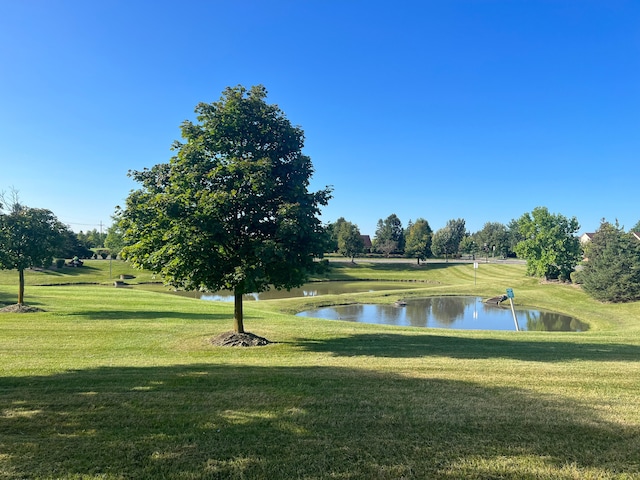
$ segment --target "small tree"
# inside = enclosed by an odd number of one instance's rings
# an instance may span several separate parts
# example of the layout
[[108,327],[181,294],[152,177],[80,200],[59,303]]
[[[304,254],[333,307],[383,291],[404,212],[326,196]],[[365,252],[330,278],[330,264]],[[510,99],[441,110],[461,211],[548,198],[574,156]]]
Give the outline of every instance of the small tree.
[[419,266],[421,260],[425,260],[431,256],[431,248],[433,232],[426,219],[420,218],[408,226],[405,238],[405,256],[416,258]]
[[569,219],[559,214],[551,214],[546,207],[537,207],[530,213],[526,213],[517,220],[517,228],[523,239],[516,246],[515,251],[519,257],[527,260],[527,274],[531,276],[545,277],[547,279],[569,280],[571,274],[581,259],[581,249],[579,239],[576,235],[579,228],[579,223],[575,217]]
[[432,240],[432,244],[431,248],[434,255],[438,256],[444,256],[447,263],[448,261],[448,256],[453,252],[451,249],[451,231],[445,227],[438,230],[433,234]]
[[345,257],[350,257],[352,262],[353,263],[356,256],[360,255],[364,250],[364,243],[361,235],[358,226],[348,221],[342,221],[338,227],[337,236],[338,252]]
[[24,297],[25,283],[24,272],[26,268],[49,266],[52,262],[53,258],[60,250],[65,240],[67,229],[49,210],[27,207],[19,203],[17,194],[14,194],[13,199],[7,202],[4,197],[0,195],[0,269],[17,269],[19,277],[18,305],[24,305]]
[[301,285],[314,265],[314,257],[323,255],[322,227],[318,218],[320,205],[326,205],[330,197],[329,188],[312,194],[308,188],[313,169],[310,158],[303,154],[304,135],[301,129],[293,126],[278,107],[265,102],[267,91],[260,85],[249,90],[239,86],[226,89],[218,102],[199,104],[196,109],[198,123],[184,122],[181,129],[185,142],[175,142],[173,147],[177,154],[167,163],[130,174],[143,188],[131,193],[121,214],[125,244],[124,255],[135,265],[162,274],[166,283],[187,290],[209,290],[231,289],[234,293],[234,331],[244,333],[242,297],[245,293],[264,291],[269,288],[291,288]]
[[327,240],[325,248],[325,252],[338,252],[338,233],[342,224],[346,222],[346,220],[344,217],[340,217],[334,222],[328,223],[325,227],[326,238]]

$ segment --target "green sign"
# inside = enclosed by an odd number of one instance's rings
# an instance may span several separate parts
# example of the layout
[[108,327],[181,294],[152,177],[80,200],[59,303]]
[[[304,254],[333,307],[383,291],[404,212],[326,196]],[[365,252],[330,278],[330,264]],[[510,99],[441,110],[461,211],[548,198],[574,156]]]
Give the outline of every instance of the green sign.
[[506,289],[507,297],[512,299],[514,298],[514,294],[513,289],[509,288]]

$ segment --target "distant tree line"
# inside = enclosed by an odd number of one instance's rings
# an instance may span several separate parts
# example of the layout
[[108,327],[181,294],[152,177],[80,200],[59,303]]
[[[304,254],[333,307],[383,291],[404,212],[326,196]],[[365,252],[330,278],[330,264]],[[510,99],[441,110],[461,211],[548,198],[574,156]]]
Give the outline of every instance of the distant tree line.
[[366,252],[388,257],[392,255],[416,258],[419,264],[421,260],[437,257],[446,259],[467,255],[470,259],[518,257],[527,261],[527,274],[549,280],[571,281],[581,284],[586,292],[597,300],[611,302],[640,301],[640,221],[626,233],[617,223],[611,224],[603,219],[598,230],[589,242],[582,244],[577,236],[579,225],[575,217],[569,218],[559,214],[551,214],[546,207],[538,207],[505,225],[498,222],[487,222],[481,230],[471,233],[466,230],[464,219],[452,219],[442,228],[434,232],[426,219],[420,218],[403,228],[400,219],[394,214],[379,220],[370,251],[365,251],[363,238],[357,225],[342,218],[326,226],[327,251],[339,253],[353,260]]
[[387,218],[378,220],[375,233],[370,250],[366,251],[358,226],[342,217],[335,222],[329,223],[326,228],[328,237],[327,252],[337,252],[345,256],[354,258],[366,253],[380,254],[386,257],[392,256],[403,256],[416,259],[418,263],[428,258],[441,257],[446,259],[467,255],[472,258],[481,257],[503,257],[516,256],[515,246],[520,239],[518,224],[515,220],[506,226],[497,222],[487,222],[479,232],[471,233],[466,230],[465,220],[460,218],[448,220],[446,226],[434,232],[427,219],[421,218],[410,220],[405,228],[396,214],[391,214]]

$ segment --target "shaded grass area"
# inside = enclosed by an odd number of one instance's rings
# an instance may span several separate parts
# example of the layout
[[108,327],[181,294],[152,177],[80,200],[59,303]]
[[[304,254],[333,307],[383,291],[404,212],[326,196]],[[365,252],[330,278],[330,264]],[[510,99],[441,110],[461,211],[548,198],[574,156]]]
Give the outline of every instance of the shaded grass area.
[[[99,286],[31,286],[27,291],[28,302],[46,309],[42,314],[0,314],[0,478],[13,479],[280,479],[463,479],[640,479],[640,338],[638,334],[639,304],[607,305],[592,301],[576,288],[526,279],[521,266],[489,265],[479,271],[477,286],[467,265],[448,265],[431,271],[412,294],[487,294],[503,288],[503,283],[515,287],[517,300],[566,308],[593,327],[586,333],[459,331],[360,324],[295,317],[286,312],[305,305],[296,299],[245,303],[246,328],[277,343],[260,348],[213,348],[207,340],[232,327],[233,305],[146,291]],[[355,301],[391,301],[400,291],[345,295]],[[409,280],[416,270],[396,266],[380,269],[398,280]],[[14,285],[4,283],[0,274],[0,300],[11,297]],[[357,272],[342,266],[341,273],[358,276]]]
[[392,373],[367,372],[345,367],[268,367],[195,364],[162,367],[89,369],[53,375],[2,379],[2,414],[0,421],[5,478],[230,478],[494,478],[504,475],[510,478],[590,478],[623,477],[623,466],[637,463],[638,431],[601,417],[592,407],[567,399],[511,387],[482,386],[482,382],[406,377]]
[[455,335],[399,335],[388,333],[363,333],[343,337],[324,340],[310,340],[300,339],[298,343],[310,351],[330,353],[334,355],[351,357],[357,355],[396,358],[412,358],[445,357],[461,359],[508,359],[529,362],[563,362],[581,360],[596,362],[631,362],[640,364],[640,344],[627,344],[592,342],[579,338],[564,340],[558,337],[548,339],[510,338],[482,338],[474,337],[466,338]]

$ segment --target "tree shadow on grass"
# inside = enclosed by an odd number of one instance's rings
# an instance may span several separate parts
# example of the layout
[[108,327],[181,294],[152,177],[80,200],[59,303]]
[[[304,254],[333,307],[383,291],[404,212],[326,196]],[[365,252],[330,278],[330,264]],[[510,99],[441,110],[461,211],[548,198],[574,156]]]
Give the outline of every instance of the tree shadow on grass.
[[[0,308],[17,304],[18,296],[17,292],[13,294],[5,292],[0,292]],[[34,307],[40,307],[43,312],[46,308],[46,307],[42,302],[34,300],[29,296],[27,290],[27,294],[25,296],[25,300],[24,305]]]
[[71,276],[76,277],[84,275],[91,275],[96,272],[100,272],[103,270],[91,266],[85,265],[81,267],[64,267],[61,269],[38,269],[37,272],[43,275],[51,277],[56,277]]
[[281,478],[441,478],[615,478],[615,474],[638,473],[639,432],[601,419],[597,411],[571,400],[511,388],[487,387],[473,382],[409,378],[399,375],[344,368],[227,366],[204,364],[140,368],[99,368],[46,376],[0,378],[0,470],[6,479],[39,478]]
[[354,268],[364,268],[376,271],[389,272],[401,272],[406,273],[408,267],[414,267],[418,269],[427,271],[432,270],[437,270],[459,266],[462,264],[458,263],[433,262],[425,263],[421,263],[418,267],[417,263],[411,262],[401,263],[387,262],[369,262],[365,259],[360,259],[354,264],[347,261],[343,262],[330,262],[330,270],[334,273],[340,273],[342,269],[352,272]]
[[12,304],[16,302],[17,300],[17,292],[13,295],[9,294],[8,292],[4,292],[0,291],[0,307],[3,306]]
[[505,358],[525,361],[550,362],[573,360],[602,361],[619,361],[640,362],[640,346],[627,344],[605,344],[551,340],[547,341],[527,340],[521,337],[511,340],[483,338],[468,338],[452,336],[425,335],[377,334],[359,334],[346,337],[334,338],[328,340],[300,339],[296,343],[309,351],[327,353],[331,353],[337,356],[356,356],[360,355],[395,358],[416,358],[434,356],[440,356],[464,359],[478,359]]
[[[71,313],[70,316],[78,316],[94,320],[153,320],[164,319],[203,320],[229,320],[231,327],[231,322],[233,318],[233,313],[197,313],[176,311],[158,310],[153,309],[136,311],[130,310],[119,310],[81,310]],[[246,319],[250,318],[245,316]]]

